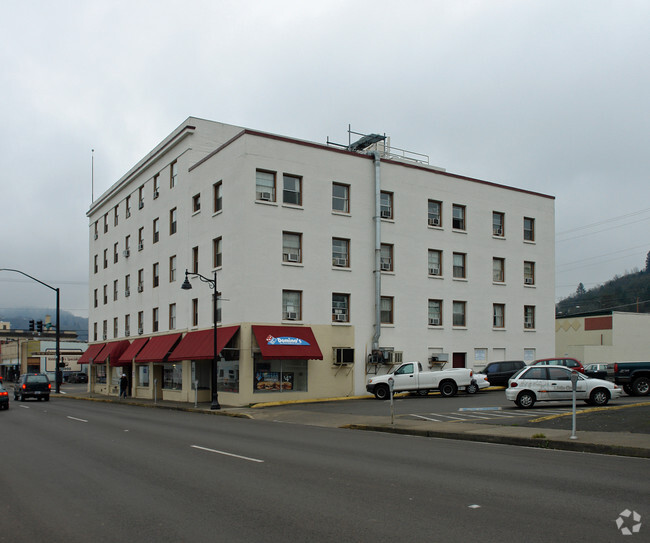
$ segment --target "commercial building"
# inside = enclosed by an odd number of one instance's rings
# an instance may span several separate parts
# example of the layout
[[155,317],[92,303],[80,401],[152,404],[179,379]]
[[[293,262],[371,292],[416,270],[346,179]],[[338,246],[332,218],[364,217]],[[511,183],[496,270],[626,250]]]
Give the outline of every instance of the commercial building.
[[607,363],[629,361],[646,361],[650,359],[650,314],[611,311],[606,314],[573,316],[564,317],[556,319],[556,356],[568,356],[580,360],[584,365],[594,363]]
[[[218,291],[219,390],[223,404],[238,405],[270,400],[344,396],[363,393],[368,374],[384,372],[401,360],[419,360],[432,367],[449,366],[481,367],[492,360],[515,358],[530,360],[554,354],[554,199],[550,196],[449,173],[390,148],[384,137],[365,138],[346,146],[310,142],[190,117],[93,203],[88,212],[90,231],[90,347],[81,362],[92,363],[91,386],[99,392],[116,393],[118,376],[126,370],[134,396],[203,402],[210,396],[213,319],[212,293]],[[217,282],[216,289],[190,274],[192,290],[181,290],[185,270]]]

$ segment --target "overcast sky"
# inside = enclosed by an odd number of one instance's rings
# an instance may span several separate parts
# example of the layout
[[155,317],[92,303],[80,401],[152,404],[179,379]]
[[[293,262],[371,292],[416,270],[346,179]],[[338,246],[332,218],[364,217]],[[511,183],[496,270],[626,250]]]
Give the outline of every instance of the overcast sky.
[[[0,150],[2,177],[0,268],[16,268],[60,289],[62,308],[86,317],[88,313],[88,210],[91,200],[91,149],[95,149],[94,174],[96,198],[190,115],[323,143],[328,139],[347,144],[347,129],[388,134],[394,146],[429,155],[431,163],[455,173],[556,196],[556,301],[574,292],[579,282],[590,288],[644,265],[650,246],[650,31],[650,4],[647,0],[379,1],[366,2],[328,1],[127,1],[3,0],[0,21]],[[54,293],[16,274],[0,271],[0,308],[54,306]]]

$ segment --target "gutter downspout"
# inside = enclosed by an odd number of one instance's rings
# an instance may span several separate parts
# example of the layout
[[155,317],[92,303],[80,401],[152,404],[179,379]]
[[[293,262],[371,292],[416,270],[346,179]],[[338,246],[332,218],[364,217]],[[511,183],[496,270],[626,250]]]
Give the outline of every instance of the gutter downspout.
[[374,217],[375,235],[375,257],[374,270],[375,296],[375,329],[372,342],[372,350],[376,352],[379,348],[379,340],[381,333],[381,271],[380,267],[381,251],[381,220],[380,216],[381,206],[381,199],[380,190],[381,186],[380,165],[380,155],[378,151],[371,152],[374,160],[375,174],[375,213]]

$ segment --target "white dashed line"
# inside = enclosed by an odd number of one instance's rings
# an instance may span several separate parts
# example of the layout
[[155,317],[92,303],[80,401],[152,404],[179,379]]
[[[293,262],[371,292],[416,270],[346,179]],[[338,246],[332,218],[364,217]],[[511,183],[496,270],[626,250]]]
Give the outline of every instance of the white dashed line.
[[212,449],[199,446],[195,445],[191,445],[191,447],[197,449],[218,454],[228,456],[245,460],[258,463],[263,463],[264,460],[247,457],[226,452]]

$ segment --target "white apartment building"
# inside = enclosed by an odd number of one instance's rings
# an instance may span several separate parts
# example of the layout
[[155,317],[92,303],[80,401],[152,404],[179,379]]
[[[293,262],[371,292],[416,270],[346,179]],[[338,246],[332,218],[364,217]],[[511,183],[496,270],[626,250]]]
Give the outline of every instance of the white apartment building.
[[92,362],[91,386],[99,392],[116,393],[117,376],[126,370],[135,396],[195,401],[194,382],[198,382],[199,402],[210,396],[213,318],[211,286],[191,277],[192,290],[181,290],[185,270],[218,279],[219,393],[223,404],[240,405],[263,401],[345,396],[364,393],[368,374],[383,373],[400,360],[418,360],[433,368],[457,366],[480,368],[492,360],[540,358],[555,353],[554,292],[554,197],[452,174],[425,164],[393,156],[386,145],[340,147],[295,139],[190,117],[89,207],[90,230],[90,346],[82,362]]

